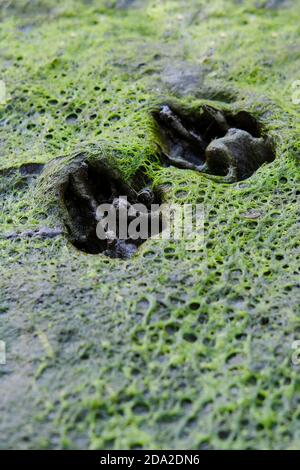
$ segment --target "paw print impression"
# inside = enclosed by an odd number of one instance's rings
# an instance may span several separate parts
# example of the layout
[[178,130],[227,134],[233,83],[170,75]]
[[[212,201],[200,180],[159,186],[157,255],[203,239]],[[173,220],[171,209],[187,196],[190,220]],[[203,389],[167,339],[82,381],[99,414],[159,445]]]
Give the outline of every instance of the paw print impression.
[[249,178],[262,164],[272,162],[275,158],[275,151],[273,141],[267,136],[263,135],[261,125],[252,115],[245,111],[241,111],[236,114],[224,112],[207,105],[202,106],[199,114],[188,112],[166,104],[161,106],[152,113],[157,124],[159,144],[162,156],[166,163],[182,169],[188,169],[200,172],[221,183],[232,183]]

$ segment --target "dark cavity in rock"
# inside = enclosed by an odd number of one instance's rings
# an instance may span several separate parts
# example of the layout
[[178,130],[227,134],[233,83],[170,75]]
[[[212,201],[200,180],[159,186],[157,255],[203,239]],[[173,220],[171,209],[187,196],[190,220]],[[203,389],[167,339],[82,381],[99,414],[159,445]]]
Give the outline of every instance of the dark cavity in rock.
[[[62,185],[61,192],[63,204],[65,208],[65,224],[67,228],[70,240],[74,246],[82,251],[92,254],[102,253],[109,257],[127,259],[134,255],[140,245],[151,236],[149,222],[149,232],[147,236],[136,239],[121,237],[118,229],[120,217],[126,216],[127,229],[134,216],[128,213],[130,207],[134,204],[143,204],[145,208],[143,216],[148,218],[153,217],[151,210],[151,204],[160,204],[160,198],[158,194],[147,187],[137,191],[124,182],[118,172],[112,169],[102,162],[91,162],[83,161],[69,173],[66,182]],[[97,236],[97,226],[101,220],[98,207],[103,204],[108,204],[116,209],[116,233],[112,234],[108,229],[105,240]],[[157,235],[162,229],[161,222],[159,218]]]
[[191,113],[166,104],[154,111],[153,115],[158,125],[160,146],[162,155],[167,163],[183,169],[189,169],[198,171],[219,182],[232,183],[250,177],[262,164],[272,162],[275,157],[274,146],[270,138],[261,134],[261,127],[257,120],[246,111],[241,111],[236,114],[227,113],[206,105],[202,107],[200,113]]

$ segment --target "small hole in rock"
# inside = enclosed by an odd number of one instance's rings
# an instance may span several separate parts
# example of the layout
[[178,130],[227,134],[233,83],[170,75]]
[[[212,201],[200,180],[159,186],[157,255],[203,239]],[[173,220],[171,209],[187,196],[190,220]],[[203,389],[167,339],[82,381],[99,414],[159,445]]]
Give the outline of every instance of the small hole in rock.
[[66,118],[66,122],[69,124],[72,124],[76,122],[77,120],[77,115],[74,113],[69,114]]
[[197,337],[194,333],[190,332],[185,332],[183,335],[183,339],[187,341],[188,342],[193,343],[197,341]]

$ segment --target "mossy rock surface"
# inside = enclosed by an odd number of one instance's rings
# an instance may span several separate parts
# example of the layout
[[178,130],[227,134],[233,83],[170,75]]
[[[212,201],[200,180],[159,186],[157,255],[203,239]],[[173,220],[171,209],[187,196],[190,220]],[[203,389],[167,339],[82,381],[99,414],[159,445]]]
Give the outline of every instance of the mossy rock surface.
[[[54,0],[19,0],[1,3],[0,55],[0,79],[5,83],[6,95],[0,105],[0,187],[1,195],[0,340],[6,341],[7,363],[0,366],[0,448],[89,448],[93,449],[174,448],[197,449],[300,448],[299,418],[300,368],[292,363],[293,341],[300,339],[299,228],[299,193],[300,111],[294,82],[299,80],[300,56],[299,1],[230,0],[196,1]],[[105,159],[132,187],[142,182],[162,189],[165,202],[203,203],[205,214],[204,246],[196,252],[188,249],[186,241],[147,240],[129,261],[80,252],[67,240],[59,186],[80,156],[86,160]],[[196,172],[162,165],[158,151],[159,135],[151,113],[155,107],[168,102],[194,113],[204,104],[232,113],[247,111],[258,120],[276,144],[276,160],[259,168],[249,179],[232,184],[220,184]],[[43,228],[63,230],[55,236],[6,236]]]

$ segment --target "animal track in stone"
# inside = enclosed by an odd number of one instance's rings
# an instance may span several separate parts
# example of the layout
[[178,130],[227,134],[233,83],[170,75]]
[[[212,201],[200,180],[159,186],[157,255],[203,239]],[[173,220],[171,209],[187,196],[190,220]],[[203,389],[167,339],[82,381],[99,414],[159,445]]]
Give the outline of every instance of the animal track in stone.
[[[65,210],[64,217],[70,240],[74,246],[83,251],[92,254],[102,253],[112,258],[130,258],[142,243],[153,234],[148,233],[147,237],[141,237],[133,240],[129,235],[125,238],[121,237],[118,231],[120,217],[124,216],[125,210],[127,227],[132,220],[130,213],[133,204],[143,204],[147,211],[142,216],[152,217],[151,205],[160,203],[159,195],[148,187],[137,191],[123,181],[119,173],[111,168],[101,161],[82,161],[76,168],[69,172],[67,179],[61,188],[62,199]],[[108,230],[105,239],[97,237],[97,226],[99,222],[99,207],[102,203],[112,205],[116,211],[117,230],[113,237]],[[159,221],[159,231],[161,231],[161,225]]]
[[231,183],[248,178],[263,164],[272,162],[275,158],[275,151],[271,139],[267,136],[262,136],[261,126],[253,116],[245,111],[241,111],[236,114],[232,114],[218,110],[210,106],[203,105],[199,114],[188,112],[165,104],[152,113],[158,126],[160,145],[162,155],[168,163],[179,168],[195,170],[221,183]]

